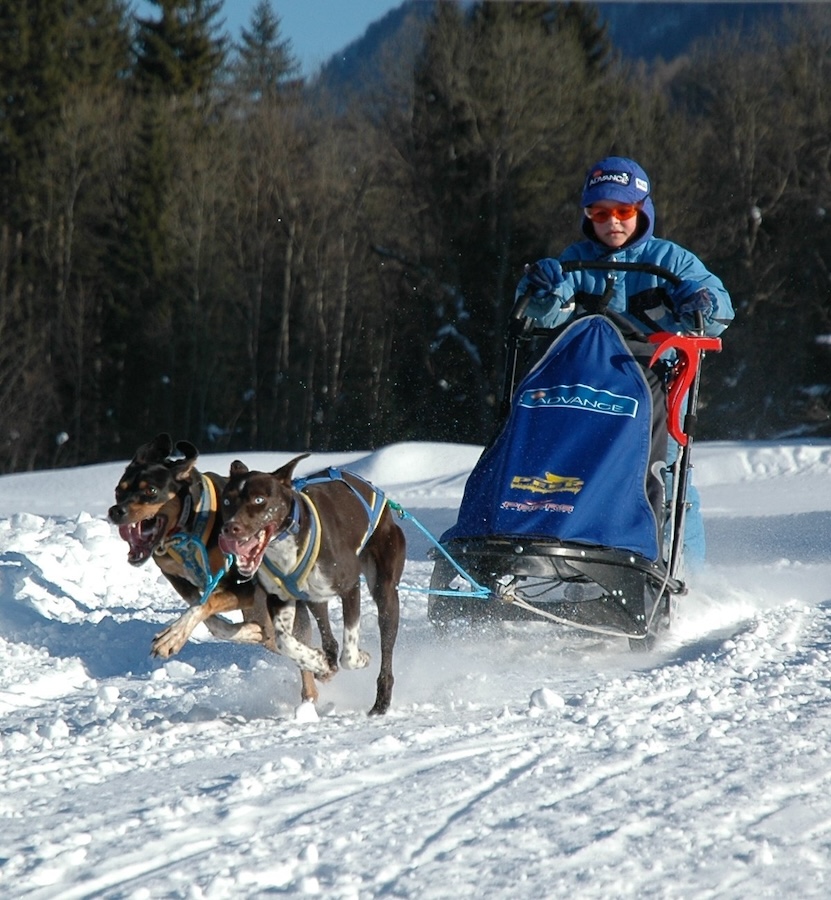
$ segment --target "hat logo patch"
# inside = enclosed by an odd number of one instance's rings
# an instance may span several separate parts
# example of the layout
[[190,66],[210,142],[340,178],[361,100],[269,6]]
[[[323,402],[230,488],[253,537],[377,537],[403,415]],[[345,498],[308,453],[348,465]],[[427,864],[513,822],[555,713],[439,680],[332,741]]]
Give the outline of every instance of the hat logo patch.
[[649,188],[648,183],[644,180],[640,178],[636,177],[635,181],[635,185],[636,189],[640,190],[646,193],[649,193]]
[[609,183],[613,183],[624,186],[628,186],[630,182],[630,174],[626,172],[616,171],[607,171],[597,170],[590,175],[587,184],[587,188],[591,188],[601,184]]

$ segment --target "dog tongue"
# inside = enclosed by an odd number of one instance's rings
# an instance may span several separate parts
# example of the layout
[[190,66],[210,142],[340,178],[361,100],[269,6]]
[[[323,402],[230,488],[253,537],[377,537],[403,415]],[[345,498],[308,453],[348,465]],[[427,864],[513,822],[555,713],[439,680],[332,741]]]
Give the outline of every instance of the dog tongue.
[[154,517],[153,519],[143,520],[139,522],[120,526],[118,530],[120,536],[129,546],[128,561],[135,564],[145,561],[151,554],[164,525],[158,518]]
[[219,545],[222,551],[233,555],[236,560],[237,567],[243,575],[251,575],[259,566],[268,544],[270,534],[264,530],[245,540],[238,540],[222,534],[219,539]]
[[224,533],[221,533],[218,539],[219,546],[222,552],[228,554],[236,555],[239,542],[232,538],[227,537]]

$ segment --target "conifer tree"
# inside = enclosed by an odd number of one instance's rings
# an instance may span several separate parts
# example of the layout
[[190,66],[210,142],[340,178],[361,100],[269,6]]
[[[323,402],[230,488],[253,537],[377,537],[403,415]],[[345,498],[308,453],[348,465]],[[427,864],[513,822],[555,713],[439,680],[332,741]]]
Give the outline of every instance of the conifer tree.
[[193,95],[206,98],[215,84],[225,62],[227,38],[216,34],[219,28],[216,19],[222,8],[221,0],[149,0],[150,4],[159,9],[160,17],[138,17],[135,46],[137,82],[143,92],[176,96]]
[[243,94],[255,100],[274,100],[284,83],[299,72],[299,64],[293,55],[290,39],[282,39],[280,19],[274,12],[270,0],[259,0],[253,11],[250,29],[242,28],[241,41],[236,47],[237,57],[232,69],[236,85]]

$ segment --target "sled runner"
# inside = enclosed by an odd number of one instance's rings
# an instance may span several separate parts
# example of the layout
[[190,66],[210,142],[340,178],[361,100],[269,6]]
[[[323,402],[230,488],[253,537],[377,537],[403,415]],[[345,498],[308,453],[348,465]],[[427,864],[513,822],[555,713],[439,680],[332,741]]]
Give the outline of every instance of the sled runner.
[[[503,398],[504,425],[469,475],[456,524],[440,537],[431,581],[427,615],[438,625],[460,617],[472,620],[539,617],[594,632],[629,638],[633,647],[644,647],[670,620],[672,598],[686,591],[682,573],[684,517],[702,357],[706,350],[721,350],[720,338],[662,332],[642,333],[627,319],[599,304],[557,329],[542,329],[524,315],[529,297],[519,298],[510,316]],[[563,262],[564,271],[586,268],[647,271],[675,285],[680,281],[672,272],[648,263]],[[664,487],[668,434],[679,444],[667,498]],[[517,386],[517,372],[535,341],[547,347]]]

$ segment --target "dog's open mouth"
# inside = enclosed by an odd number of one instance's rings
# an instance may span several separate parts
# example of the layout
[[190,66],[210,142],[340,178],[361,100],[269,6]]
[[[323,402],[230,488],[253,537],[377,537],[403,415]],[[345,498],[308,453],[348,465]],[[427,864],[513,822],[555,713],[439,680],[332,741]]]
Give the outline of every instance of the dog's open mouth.
[[129,544],[128,562],[133,565],[140,565],[148,559],[164,535],[167,527],[167,516],[157,515],[151,518],[134,523],[120,526],[118,530],[121,538]]
[[220,535],[219,545],[223,552],[232,554],[235,558],[237,568],[241,575],[248,577],[252,576],[258,569],[267,548],[276,530],[273,525],[269,525],[246,540],[240,540],[229,537],[224,533]]

